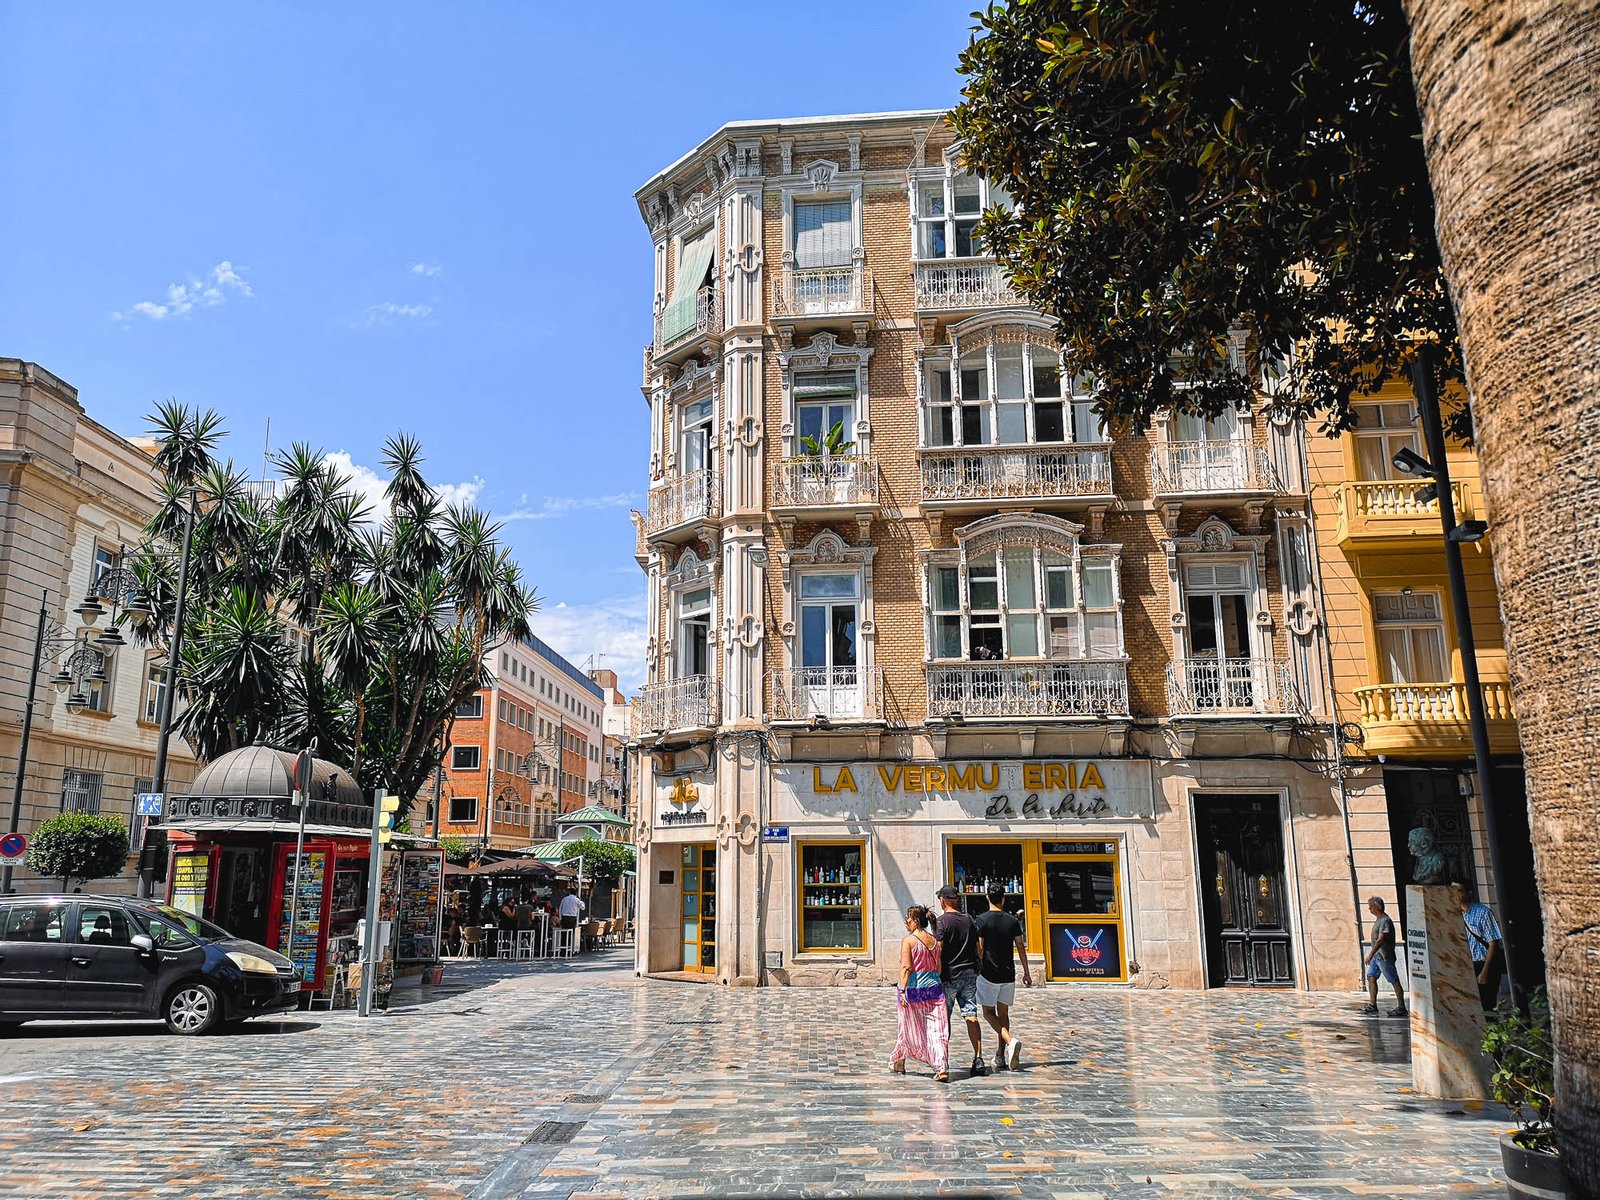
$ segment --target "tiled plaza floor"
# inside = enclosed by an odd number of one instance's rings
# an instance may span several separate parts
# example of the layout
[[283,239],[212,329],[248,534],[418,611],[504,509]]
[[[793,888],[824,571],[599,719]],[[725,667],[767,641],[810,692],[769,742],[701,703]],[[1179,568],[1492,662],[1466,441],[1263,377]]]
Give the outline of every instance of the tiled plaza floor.
[[[1046,989],[1018,996],[1025,1070],[937,1086],[924,1074],[887,1074],[894,1029],[893,995],[885,990],[733,989],[635,979],[626,949],[568,964],[450,963],[445,987],[399,997],[392,1012],[368,1019],[318,1012],[206,1039],[171,1038],[157,1027],[29,1025],[0,1042],[0,1196],[38,1198],[195,1196],[442,1197],[826,1196],[1145,1197],[1501,1196],[1495,1133],[1506,1126],[1503,1112],[1410,1096],[1405,1022],[1361,1020],[1356,996]],[[960,1029],[952,1061],[968,1061]]]

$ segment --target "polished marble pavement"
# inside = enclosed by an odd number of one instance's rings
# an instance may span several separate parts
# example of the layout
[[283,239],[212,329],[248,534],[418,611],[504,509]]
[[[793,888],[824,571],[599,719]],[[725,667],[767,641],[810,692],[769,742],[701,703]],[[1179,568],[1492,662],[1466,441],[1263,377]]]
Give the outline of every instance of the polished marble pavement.
[[1496,1107],[1423,1100],[1411,1092],[1407,1022],[1358,1016],[1364,996],[1241,991],[1194,993],[1058,986],[1020,993],[1016,1021],[1025,1043],[1023,1071],[968,1078],[965,1032],[957,1029],[952,1084],[887,1073],[894,1032],[893,994],[883,989],[728,989],[713,985],[636,979],[622,950],[566,962],[449,964],[445,988],[398,994],[390,1012],[364,1021],[347,1012],[306,1014],[207,1039],[175,1039],[151,1027],[30,1025],[1,1041],[0,1196],[592,1197],[671,1195],[784,1196],[1165,1197],[1502,1196],[1495,1136],[1507,1119]]

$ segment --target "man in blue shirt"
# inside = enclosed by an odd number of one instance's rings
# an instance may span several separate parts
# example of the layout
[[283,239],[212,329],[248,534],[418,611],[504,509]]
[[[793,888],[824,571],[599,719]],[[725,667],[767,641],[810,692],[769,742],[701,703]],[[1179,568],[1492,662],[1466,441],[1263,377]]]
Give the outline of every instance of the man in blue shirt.
[[1467,885],[1457,882],[1450,885],[1452,896],[1461,912],[1467,932],[1473,966],[1483,1011],[1490,1012],[1496,1007],[1504,965],[1502,932],[1493,913],[1487,905],[1474,900]]

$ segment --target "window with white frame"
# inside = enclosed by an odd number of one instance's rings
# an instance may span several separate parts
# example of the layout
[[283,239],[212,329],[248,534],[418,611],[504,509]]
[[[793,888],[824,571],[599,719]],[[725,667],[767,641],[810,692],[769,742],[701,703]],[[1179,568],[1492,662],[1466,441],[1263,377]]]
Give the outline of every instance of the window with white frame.
[[987,253],[977,235],[976,226],[986,208],[993,207],[1010,207],[1010,198],[1001,187],[970,173],[952,171],[941,178],[920,181],[916,186],[917,254],[918,259],[963,258],[981,256]]
[[450,797],[449,812],[449,822],[453,824],[472,824],[478,821],[478,797],[469,795],[458,795]]
[[1179,412],[1173,414],[1170,435],[1171,440],[1181,442],[1232,442],[1241,436],[1241,426],[1237,410],[1230,408],[1217,415],[1208,417]]
[[480,769],[480,747],[474,746],[458,746],[452,748],[452,770],[469,771],[476,771]]
[[1359,421],[1354,434],[1359,479],[1369,481],[1393,480],[1407,477],[1392,464],[1393,457],[1402,447],[1420,455],[1421,449],[1416,423],[1416,408],[1411,400],[1359,404],[1351,405]]
[[63,812],[75,812],[89,814],[100,813],[103,774],[69,768],[63,772],[61,808]]
[[704,469],[709,465],[713,402],[709,395],[679,406],[679,471],[684,475]]
[[88,593],[98,595],[100,583],[103,577],[117,567],[117,551],[98,544],[94,547]]
[[800,269],[847,266],[852,263],[854,238],[851,199],[795,199],[793,206],[794,263]]
[[795,414],[796,454],[817,454],[826,452],[831,445],[852,442],[856,418],[856,371],[838,371],[796,372],[792,386]]
[[1088,377],[1063,377],[1056,349],[1037,341],[1009,341],[988,344],[962,354],[954,372],[946,363],[930,363],[926,385],[927,410],[926,445],[938,447],[1013,444],[1099,443],[1105,440],[1103,424],[1094,411],[1095,396]]
[[1081,551],[1076,556],[1053,546],[1010,545],[968,558],[964,565],[959,561],[930,563],[928,583],[930,617],[929,644],[933,659],[985,661],[1051,658],[1060,660],[1117,659],[1124,655],[1118,602],[1116,556]]
[[168,673],[164,662],[147,662],[143,687],[141,710],[142,720],[149,724],[159,724],[162,704],[167,685]]
[[684,592],[678,597],[675,640],[678,678],[711,675],[710,650],[711,594],[710,587],[701,587]]
[[1449,682],[1450,672],[1440,594],[1435,591],[1400,591],[1373,594],[1373,612],[1382,681],[1391,684],[1412,684]]
[[483,694],[479,692],[464,700],[456,709],[455,714],[457,718],[466,719],[477,719],[483,716]]
[[798,663],[810,674],[849,674],[852,683],[857,663],[857,630],[861,589],[859,576],[853,572],[837,573],[806,573],[799,577]]
[[1249,614],[1254,588],[1249,565],[1243,561],[1198,561],[1184,564],[1185,633],[1187,658],[1223,660],[1248,658],[1252,656]]

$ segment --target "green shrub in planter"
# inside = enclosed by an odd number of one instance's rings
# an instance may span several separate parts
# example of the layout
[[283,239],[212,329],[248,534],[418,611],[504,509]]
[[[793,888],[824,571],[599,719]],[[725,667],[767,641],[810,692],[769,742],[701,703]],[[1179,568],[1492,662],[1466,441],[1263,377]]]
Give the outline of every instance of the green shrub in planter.
[[42,876],[62,878],[64,888],[73,879],[87,881],[120,874],[124,867],[129,850],[128,828],[124,820],[113,816],[66,812],[44,822],[33,831],[25,861],[27,867]]
[[1525,1014],[1511,1001],[1503,1002],[1487,1025],[1482,1049],[1492,1060],[1495,1068],[1491,1081],[1495,1099],[1508,1107],[1519,1128],[1510,1138],[1522,1149],[1544,1153],[1555,1153],[1554,1110],[1554,1056],[1548,1000],[1542,987],[1535,993]]

